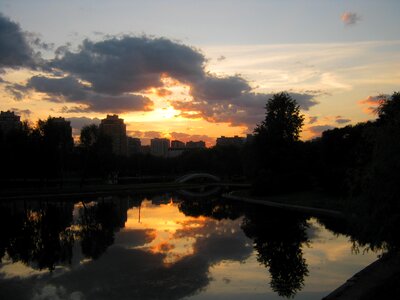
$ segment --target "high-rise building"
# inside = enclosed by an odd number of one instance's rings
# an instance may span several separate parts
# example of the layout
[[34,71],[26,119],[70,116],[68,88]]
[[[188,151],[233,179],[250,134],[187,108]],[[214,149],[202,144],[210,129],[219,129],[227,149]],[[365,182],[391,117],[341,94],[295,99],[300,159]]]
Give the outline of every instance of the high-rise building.
[[0,114],[0,129],[3,133],[7,133],[12,130],[20,128],[22,124],[20,120],[20,116],[17,115],[16,116],[14,112],[10,111],[1,111]]
[[244,142],[245,142],[245,138],[237,136],[232,137],[228,137],[222,136],[216,139],[216,146],[236,146],[238,147],[243,146]]
[[166,157],[168,153],[168,149],[170,146],[170,140],[169,140],[165,138],[155,138],[150,141],[151,154],[157,156],[161,156]]
[[171,140],[171,148],[185,148],[185,143],[181,141],[177,140],[173,140],[172,142]]
[[190,141],[186,143],[186,148],[191,149],[206,148],[206,145],[204,141]]
[[135,154],[140,153],[141,149],[141,140],[138,138],[128,137],[127,140],[128,154],[129,156]]
[[127,143],[126,126],[123,119],[119,118],[118,115],[109,115],[104,119],[102,119],[99,128],[102,133],[108,135],[112,141],[112,145],[113,153],[126,156],[127,154]]

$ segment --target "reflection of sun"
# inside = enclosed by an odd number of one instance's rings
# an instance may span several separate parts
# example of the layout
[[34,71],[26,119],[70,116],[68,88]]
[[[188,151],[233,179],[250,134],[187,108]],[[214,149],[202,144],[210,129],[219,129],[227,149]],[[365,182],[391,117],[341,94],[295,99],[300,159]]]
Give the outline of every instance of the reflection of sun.
[[194,253],[193,247],[196,241],[196,237],[180,234],[176,232],[189,231],[195,228],[204,227],[206,222],[206,218],[202,217],[197,218],[186,216],[182,213],[172,201],[165,204],[155,205],[148,201],[143,201],[140,210],[140,224],[138,221],[139,208],[130,209],[128,212],[128,219],[123,230],[136,229],[152,229],[155,234],[154,238],[148,243],[140,247],[154,253],[159,253],[164,255],[164,263],[169,264],[174,263],[185,257]]

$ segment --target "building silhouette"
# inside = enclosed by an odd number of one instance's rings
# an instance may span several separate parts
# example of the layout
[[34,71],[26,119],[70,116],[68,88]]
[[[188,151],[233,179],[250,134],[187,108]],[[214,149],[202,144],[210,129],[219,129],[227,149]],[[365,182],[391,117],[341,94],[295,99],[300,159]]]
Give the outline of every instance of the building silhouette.
[[173,140],[172,142],[171,140],[171,148],[185,148],[185,143],[181,141],[177,140]]
[[47,121],[51,128],[48,133],[58,140],[59,140],[60,145],[72,149],[73,145],[73,142],[72,129],[70,121],[66,121],[65,118],[61,117],[49,117]]
[[12,130],[21,128],[22,124],[20,120],[20,116],[16,115],[15,114],[14,112],[10,111],[1,111],[0,114],[0,129],[3,133],[7,133],[11,131]]
[[141,151],[141,140],[138,138],[128,137],[127,140],[127,147],[128,147],[127,151],[129,156],[135,154],[140,153]]
[[245,138],[237,136],[232,137],[228,137],[222,136],[216,139],[216,146],[235,146],[239,147],[244,145],[245,141]]
[[127,143],[126,126],[123,119],[119,118],[118,115],[109,115],[104,119],[102,119],[99,128],[102,133],[110,137],[112,141],[112,145],[113,153],[120,155],[127,156]]
[[170,140],[169,140],[165,138],[155,138],[150,140],[150,150],[152,155],[166,157],[168,154],[168,150],[170,147]]
[[206,147],[206,145],[204,141],[190,141],[186,143],[186,148],[191,149],[207,148]]

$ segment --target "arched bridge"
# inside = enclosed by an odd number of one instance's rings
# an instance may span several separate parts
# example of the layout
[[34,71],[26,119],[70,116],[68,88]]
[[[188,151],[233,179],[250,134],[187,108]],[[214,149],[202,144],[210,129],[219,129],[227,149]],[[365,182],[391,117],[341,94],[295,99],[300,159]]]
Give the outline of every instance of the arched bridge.
[[222,180],[218,177],[207,173],[191,173],[193,174],[188,174],[181,177],[175,180],[175,182],[180,183],[184,183],[193,179],[210,179],[215,182],[218,182]]

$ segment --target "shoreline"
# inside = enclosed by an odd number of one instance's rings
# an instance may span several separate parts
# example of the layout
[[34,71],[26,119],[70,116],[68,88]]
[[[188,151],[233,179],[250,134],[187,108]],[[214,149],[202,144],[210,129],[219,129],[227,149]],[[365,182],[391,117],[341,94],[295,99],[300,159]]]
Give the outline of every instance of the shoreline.
[[318,208],[309,206],[297,205],[279,202],[277,201],[270,201],[273,199],[280,199],[277,197],[270,197],[262,199],[247,196],[235,195],[235,191],[223,194],[222,197],[226,199],[254,204],[268,206],[273,207],[308,213],[325,216],[340,218],[345,218],[345,213],[335,210],[322,208]]

